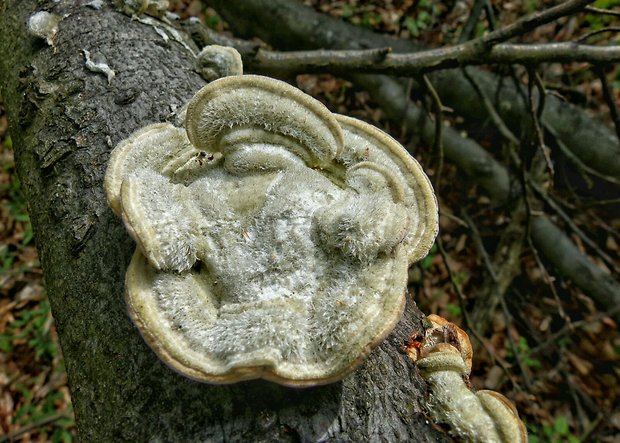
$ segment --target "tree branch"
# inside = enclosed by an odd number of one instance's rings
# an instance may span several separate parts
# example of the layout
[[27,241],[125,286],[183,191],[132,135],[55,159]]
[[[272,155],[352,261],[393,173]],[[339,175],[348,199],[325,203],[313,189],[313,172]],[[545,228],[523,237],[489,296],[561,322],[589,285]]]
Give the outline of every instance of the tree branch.
[[[527,32],[553,20],[579,11],[593,0],[572,0],[524,18],[510,25],[479,38],[453,46],[413,53],[402,53],[390,54],[391,48],[383,48],[363,50],[329,50],[278,52],[259,49],[254,56],[247,57],[244,61],[250,68],[263,72],[275,72],[288,74],[319,72],[345,73],[353,71],[368,73],[377,73],[401,76],[412,76],[426,72],[468,65],[495,64],[538,64],[546,62],[573,62],[606,63],[620,62],[620,47],[602,47],[572,43],[555,43],[532,45],[500,44],[504,41]],[[479,15],[480,11],[472,11],[473,14]],[[476,4],[481,8],[483,3]]]
[[340,74],[355,72],[388,74],[398,76],[413,76],[428,72],[471,65],[494,64],[512,64],[535,65],[543,63],[555,63],[584,62],[596,64],[615,63],[620,62],[620,46],[596,46],[567,42],[565,43],[530,44],[499,44],[482,53],[477,46],[467,43],[454,46],[412,53],[390,53],[390,48],[385,48],[362,50],[325,50],[278,52],[261,49],[254,55],[246,55],[244,62],[249,69],[259,72],[286,75],[305,73],[330,72]]
[[620,17],[620,11],[616,11],[605,9],[598,8],[590,6],[587,6],[583,9],[588,12],[597,14],[614,16],[616,17]]
[[470,11],[470,14],[463,28],[459,37],[458,43],[463,43],[467,41],[472,39],[476,25],[479,20],[483,10],[488,4],[488,0],[475,0],[473,5]]
[[[395,53],[408,53],[421,50],[421,46],[412,41],[390,37],[348,24],[336,18],[319,13],[297,1],[285,0],[246,0],[242,3],[222,0],[202,0],[215,8],[222,17],[230,23],[237,35],[243,37],[256,36],[282,50],[293,50],[325,48],[338,49],[359,49],[392,47]],[[603,123],[590,116],[580,108],[550,96],[547,101],[541,120],[573,154],[592,169],[609,176],[620,176],[620,148],[614,132]],[[509,85],[496,75],[471,67],[470,75],[493,101],[498,113],[512,131],[517,134],[521,132],[522,117],[527,110],[527,105],[520,85]],[[483,120],[488,118],[487,111],[468,81],[463,77],[461,69],[435,71],[429,76],[444,104],[463,116]]]
[[512,38],[526,33],[540,26],[553,21],[559,18],[571,15],[582,10],[589,4],[594,2],[594,0],[570,0],[550,8],[543,11],[534,13],[507,26],[490,33],[480,39],[484,45],[489,46],[506,41]]

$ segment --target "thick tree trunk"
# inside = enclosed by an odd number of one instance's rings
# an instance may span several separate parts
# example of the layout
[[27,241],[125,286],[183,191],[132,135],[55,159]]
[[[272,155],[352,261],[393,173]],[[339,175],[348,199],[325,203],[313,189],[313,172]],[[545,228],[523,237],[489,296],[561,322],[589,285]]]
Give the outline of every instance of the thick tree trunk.
[[[204,83],[194,71],[194,57],[188,49],[160,30],[118,13],[107,2],[97,11],[98,2],[74,1],[0,0],[0,89],[8,111],[19,173],[26,191],[50,299],[64,353],[81,441],[95,442],[126,441],[410,441],[429,442],[446,440],[429,425],[424,416],[425,389],[416,369],[403,352],[402,343],[413,333],[421,331],[421,314],[411,301],[396,331],[372,354],[363,366],[341,382],[309,389],[293,389],[258,380],[227,386],[216,386],[192,382],[164,366],[147,346],[128,317],[123,296],[125,271],[134,247],[119,219],[108,209],[102,183],[110,152],[116,143],[144,124],[167,120]],[[63,16],[52,45],[27,33],[28,16],[41,9]],[[96,61],[105,61],[116,74],[109,82],[103,73],[91,71],[85,64],[85,49]]]

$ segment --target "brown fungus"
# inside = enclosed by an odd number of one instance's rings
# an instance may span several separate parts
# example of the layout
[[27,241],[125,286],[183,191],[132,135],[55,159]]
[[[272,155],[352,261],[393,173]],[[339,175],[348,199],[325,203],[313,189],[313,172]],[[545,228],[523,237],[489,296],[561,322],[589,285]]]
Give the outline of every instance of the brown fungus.
[[408,349],[409,356],[416,362],[422,376],[429,385],[428,407],[435,421],[448,425],[451,431],[464,441],[471,442],[510,443],[527,443],[527,432],[519,417],[516,409],[506,397],[494,391],[482,390],[475,392],[471,390],[467,381],[470,373],[473,353],[468,336],[461,328],[436,315],[430,315],[428,319],[430,324],[421,343]]
[[106,174],[106,189],[111,208],[121,217],[138,246],[126,275],[126,294],[129,310],[142,335],[164,362],[190,378],[213,383],[229,383],[247,379],[261,378],[292,386],[307,386],[334,382],[349,373],[387,336],[399,320],[404,307],[408,265],[426,255],[437,233],[437,205],[430,182],[417,162],[395,140],[368,124],[332,113],[319,102],[286,83],[264,77],[248,75],[226,77],[208,84],[196,94],[187,107],[185,129],[159,123],[139,130],[115,148]]

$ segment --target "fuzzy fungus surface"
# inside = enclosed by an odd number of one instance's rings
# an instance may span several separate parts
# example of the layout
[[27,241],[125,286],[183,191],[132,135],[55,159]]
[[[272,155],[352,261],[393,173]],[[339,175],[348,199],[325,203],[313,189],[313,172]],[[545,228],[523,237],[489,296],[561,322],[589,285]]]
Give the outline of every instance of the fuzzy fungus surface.
[[169,365],[190,378],[213,383],[227,383],[259,377],[290,386],[305,386],[334,382],[349,373],[389,334],[403,313],[408,266],[428,253],[438,231],[436,199],[429,181],[417,162],[391,137],[366,123],[332,113],[319,102],[286,83],[261,76],[239,75],[219,79],[202,88],[188,104],[184,128],[167,123],[148,125],[120,143],[113,151],[105,182],[109,203],[138,245],[126,275],[126,296],[132,318],[151,347]]

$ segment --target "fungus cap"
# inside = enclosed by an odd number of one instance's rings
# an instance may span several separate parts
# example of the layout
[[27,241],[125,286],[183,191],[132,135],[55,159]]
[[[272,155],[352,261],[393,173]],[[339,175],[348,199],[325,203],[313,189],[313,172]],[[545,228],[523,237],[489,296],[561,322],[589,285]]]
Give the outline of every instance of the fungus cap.
[[126,275],[126,296],[131,316],[149,345],[168,365],[190,378],[213,383],[229,383],[259,377],[292,386],[308,386],[336,381],[352,371],[388,335],[399,320],[404,307],[408,265],[426,255],[437,232],[437,206],[431,185],[421,168],[397,142],[371,125],[332,113],[319,102],[286,83],[261,76],[231,76],[212,82],[199,91],[187,106],[185,129],[158,123],[139,130],[115,147],[104,182],[110,206],[122,219],[138,246]]

